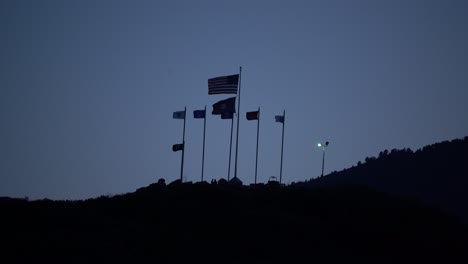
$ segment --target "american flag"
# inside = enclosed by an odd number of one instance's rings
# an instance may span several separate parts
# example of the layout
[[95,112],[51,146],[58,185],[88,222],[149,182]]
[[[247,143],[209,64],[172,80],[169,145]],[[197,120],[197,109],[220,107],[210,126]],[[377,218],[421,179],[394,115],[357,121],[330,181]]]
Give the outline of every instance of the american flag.
[[239,78],[239,74],[235,74],[235,75],[224,76],[208,79],[208,93],[209,95],[214,94],[237,94],[238,84]]

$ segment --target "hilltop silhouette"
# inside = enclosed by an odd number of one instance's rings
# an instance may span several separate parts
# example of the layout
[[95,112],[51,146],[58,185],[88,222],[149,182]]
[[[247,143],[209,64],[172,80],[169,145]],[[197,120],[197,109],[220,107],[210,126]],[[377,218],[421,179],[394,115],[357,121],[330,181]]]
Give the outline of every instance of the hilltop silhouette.
[[[198,262],[235,263],[295,263],[314,262],[421,263],[425,262],[452,263],[465,263],[468,259],[468,227],[460,218],[411,197],[433,197],[435,203],[439,197],[462,198],[466,172],[467,142],[466,138],[432,145],[415,152],[404,150],[383,151],[378,158],[368,158],[363,164],[310,181],[283,187],[273,179],[267,184],[247,186],[232,183],[225,180],[197,183],[183,183],[179,180],[167,184],[163,178],[134,192],[110,197],[106,196],[80,201],[61,201],[0,198],[2,246],[2,258],[11,263],[29,263],[34,262],[55,263],[152,262],[161,263]],[[451,201],[447,198],[441,202]]]
[[468,223],[468,136],[463,139],[457,139],[450,141],[446,141],[426,146],[413,152],[411,149],[402,149],[384,150],[376,157],[367,157],[363,163],[359,162],[356,166],[302,183],[298,185],[316,188],[325,188],[342,185],[363,185],[375,190],[385,192],[402,197],[415,198],[427,204],[435,206],[464,218]]
[[282,188],[278,185],[260,185],[254,188],[225,184],[166,184],[162,181],[132,193],[108,197],[101,197],[84,201],[54,201],[48,200],[30,201],[6,198],[0,199],[0,209],[2,213],[2,258],[23,263],[39,262],[50,263],[144,262],[153,261],[158,263],[201,262],[234,263],[276,263],[337,262],[352,261],[380,263],[401,263],[430,261],[449,262],[466,258],[467,238],[468,231],[465,225],[456,219],[433,208],[426,207],[413,201],[400,199],[362,187],[345,187],[313,190],[293,187]]

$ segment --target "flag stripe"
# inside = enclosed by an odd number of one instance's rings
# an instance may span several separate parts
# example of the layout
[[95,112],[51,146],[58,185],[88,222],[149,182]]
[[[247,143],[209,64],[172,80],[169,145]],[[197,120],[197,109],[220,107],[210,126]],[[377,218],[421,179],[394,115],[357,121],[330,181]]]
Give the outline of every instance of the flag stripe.
[[219,81],[223,80],[236,81],[237,83],[239,76],[239,74],[233,74],[235,75],[221,76],[208,79],[208,81]]
[[210,87],[223,85],[236,86],[237,86],[237,82],[233,82],[219,81],[220,82],[216,81],[218,82],[208,82],[209,86]]
[[225,86],[221,87],[222,86],[214,88],[210,88],[209,87],[208,92],[216,92],[224,90],[235,91],[237,94],[237,86]]
[[219,94],[237,94],[237,89],[230,89],[228,90],[218,90],[220,91],[215,90],[209,91],[208,95]]
[[[216,84],[216,87],[217,88],[237,88],[237,84],[226,84],[222,83],[224,84],[218,84],[220,85]],[[210,85],[211,87],[215,86],[215,85]]]
[[238,92],[237,91],[237,86],[227,86],[221,87],[222,86],[214,88],[209,88],[209,92],[217,92],[225,90],[232,91]]
[[237,82],[237,80],[235,79],[223,78],[219,78],[221,79],[209,79],[208,82],[210,84],[236,84]]

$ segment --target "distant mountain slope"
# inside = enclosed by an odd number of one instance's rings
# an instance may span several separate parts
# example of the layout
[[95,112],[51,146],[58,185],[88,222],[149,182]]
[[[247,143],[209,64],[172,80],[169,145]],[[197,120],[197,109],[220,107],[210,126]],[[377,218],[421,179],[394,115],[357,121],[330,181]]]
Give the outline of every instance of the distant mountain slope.
[[15,199],[0,199],[2,246],[2,258],[21,263],[147,263],[306,263],[310,262],[327,263],[426,263],[431,260],[437,263],[467,263],[467,225],[434,209],[425,207],[414,202],[396,198],[364,188],[352,187],[312,190],[292,187],[282,188],[267,186],[254,188],[213,185],[198,185],[182,184],[170,186],[157,184],[130,194],[79,201],[27,201]]
[[468,222],[468,137],[442,142],[427,146],[414,152],[409,149],[386,151],[381,152],[377,158],[366,158],[365,162],[356,166],[309,181],[303,184],[310,187],[328,187],[345,184],[351,184],[364,185],[376,190],[406,197],[412,197],[461,216]]

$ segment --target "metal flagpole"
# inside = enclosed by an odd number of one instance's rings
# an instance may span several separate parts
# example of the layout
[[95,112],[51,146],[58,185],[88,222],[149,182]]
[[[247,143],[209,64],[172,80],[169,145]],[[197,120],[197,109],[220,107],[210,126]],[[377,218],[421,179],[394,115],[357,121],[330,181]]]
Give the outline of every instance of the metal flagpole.
[[241,79],[242,67],[240,67],[239,74],[238,93],[238,97],[237,122],[237,128],[236,143],[236,147],[235,166],[235,171],[234,176],[235,178],[237,177],[237,173],[238,155],[238,149],[239,133],[239,129],[240,111],[240,107],[241,89]]
[[256,185],[257,181],[257,173],[258,157],[258,153],[259,137],[259,131],[260,115],[260,107],[258,108],[257,125],[257,140],[256,153],[256,157],[255,174],[255,180],[254,182]]
[[202,167],[201,178],[201,182],[203,182],[204,176],[204,165],[205,149],[205,141],[206,125],[206,106],[205,104],[204,117],[204,128],[203,139],[203,143],[202,160]]
[[230,179],[230,173],[231,161],[232,145],[233,128],[234,117],[232,117],[231,120],[231,129],[230,146],[229,157],[228,174],[228,182]]
[[325,152],[325,147],[322,147],[323,152],[322,165],[322,172],[321,177],[323,177],[324,171],[324,166]]
[[285,114],[285,109],[283,112],[283,123],[282,134],[282,138],[281,155],[280,172],[280,185],[282,182],[282,170],[283,158],[283,154],[284,138],[284,133],[285,119],[286,121]]
[[184,161],[185,145],[185,133],[186,117],[186,106],[184,109],[184,119],[183,136],[183,146],[182,151],[181,168],[181,173],[180,177],[181,183],[183,180],[183,173]]

